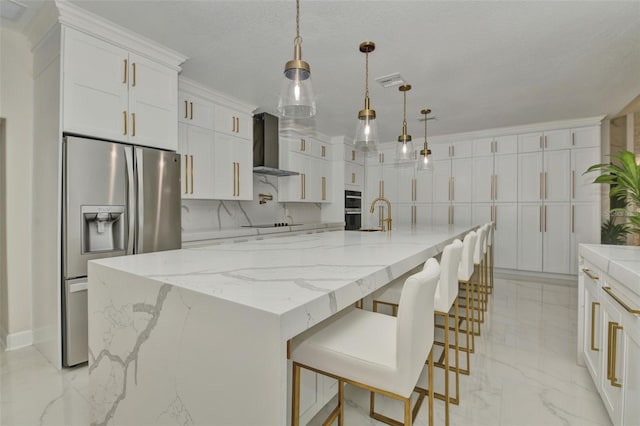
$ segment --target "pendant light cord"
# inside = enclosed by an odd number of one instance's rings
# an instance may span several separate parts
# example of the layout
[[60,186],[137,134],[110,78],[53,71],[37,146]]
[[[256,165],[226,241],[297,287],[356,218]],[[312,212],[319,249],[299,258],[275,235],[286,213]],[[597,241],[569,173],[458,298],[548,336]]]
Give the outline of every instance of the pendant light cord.
[[300,36],[300,25],[299,20],[300,22],[300,17],[299,0],[296,0],[296,36],[294,40],[294,43],[299,45],[302,43],[302,39]]
[[404,96],[404,101],[403,120],[403,133],[406,133],[407,122],[406,121],[406,91],[403,92]]
[[366,52],[366,63],[365,70],[366,68],[365,75],[365,97],[367,98],[369,97],[368,82],[368,52]]

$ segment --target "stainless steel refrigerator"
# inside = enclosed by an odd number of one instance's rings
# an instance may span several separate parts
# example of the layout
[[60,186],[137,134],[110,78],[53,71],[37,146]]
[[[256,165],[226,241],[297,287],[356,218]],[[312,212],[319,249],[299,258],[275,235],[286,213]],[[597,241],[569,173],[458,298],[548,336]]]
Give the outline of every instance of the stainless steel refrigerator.
[[63,362],[66,367],[88,361],[88,327],[87,294],[87,260],[181,248],[180,173],[179,155],[173,152],[105,141],[68,136],[64,140],[63,174],[62,251],[62,322]]

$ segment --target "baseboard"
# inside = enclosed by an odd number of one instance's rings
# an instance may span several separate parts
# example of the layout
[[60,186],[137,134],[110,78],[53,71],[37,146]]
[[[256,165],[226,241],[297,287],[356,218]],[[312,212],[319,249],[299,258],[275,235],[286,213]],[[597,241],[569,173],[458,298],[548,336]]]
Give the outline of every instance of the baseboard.
[[501,269],[495,268],[494,272],[496,277],[507,279],[529,280],[537,282],[542,282],[550,284],[569,286],[577,286],[578,280],[577,275],[571,275],[547,273],[528,271]]
[[5,351],[9,351],[19,349],[28,346],[32,345],[33,339],[32,331],[30,330],[9,334],[7,334],[4,330],[0,329],[0,343]]

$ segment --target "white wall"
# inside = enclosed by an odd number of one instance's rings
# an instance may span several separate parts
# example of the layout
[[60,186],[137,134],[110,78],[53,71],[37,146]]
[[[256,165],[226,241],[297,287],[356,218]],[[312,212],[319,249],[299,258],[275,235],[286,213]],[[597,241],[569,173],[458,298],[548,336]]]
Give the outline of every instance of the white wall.
[[33,137],[33,58],[30,45],[26,37],[19,33],[5,28],[0,28],[0,116],[5,118],[5,144],[6,168],[1,172],[5,175],[6,191],[6,238],[7,242],[6,261],[6,288],[2,290],[3,300],[1,305],[0,325],[7,338],[7,347],[12,348],[31,344],[31,213]]

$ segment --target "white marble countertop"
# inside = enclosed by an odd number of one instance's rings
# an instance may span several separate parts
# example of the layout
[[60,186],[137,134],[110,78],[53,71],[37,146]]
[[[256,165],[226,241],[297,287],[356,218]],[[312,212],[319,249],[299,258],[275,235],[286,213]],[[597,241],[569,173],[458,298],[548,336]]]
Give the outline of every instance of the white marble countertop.
[[443,226],[385,232],[368,232],[338,231],[309,234],[300,234],[229,244],[222,244],[99,260],[95,263],[127,273],[190,290],[272,314],[279,318],[284,338],[292,337],[374,291],[438,253],[454,238],[462,238],[471,227]]
[[182,242],[187,243],[230,239],[246,237],[249,238],[276,234],[301,232],[313,230],[332,230],[344,228],[344,222],[336,222],[334,223],[313,223],[291,226],[262,228],[250,227],[245,227],[229,228],[218,230],[205,229],[201,230],[185,231],[182,235]]
[[640,247],[634,246],[603,245],[591,244],[580,244],[579,253],[591,263],[612,278],[618,281],[640,296]]

